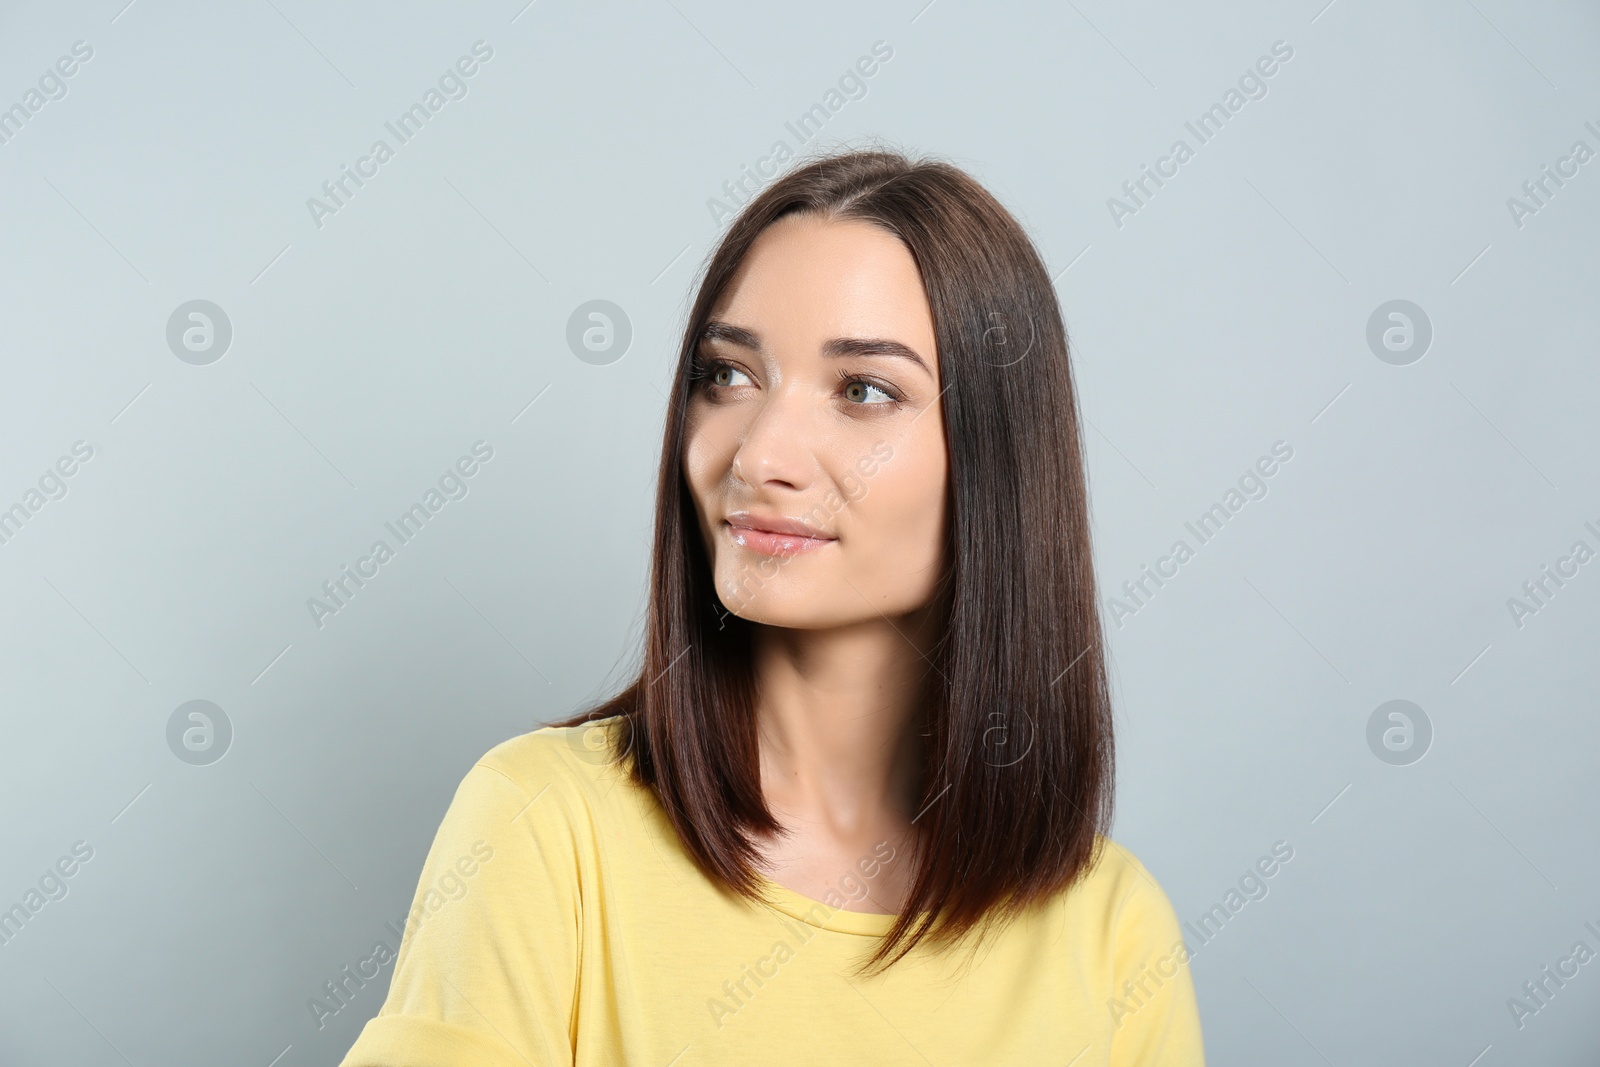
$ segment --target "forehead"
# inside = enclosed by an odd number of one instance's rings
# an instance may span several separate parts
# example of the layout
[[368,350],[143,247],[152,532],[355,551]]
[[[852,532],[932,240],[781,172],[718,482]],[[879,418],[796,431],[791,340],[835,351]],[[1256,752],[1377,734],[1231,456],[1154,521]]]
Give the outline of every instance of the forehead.
[[858,220],[823,220],[815,216],[795,215],[778,220],[759,235],[711,313],[715,317],[755,330],[780,350],[793,345],[813,352],[823,341],[836,337],[885,337],[903,342],[936,363],[932,314],[914,257],[900,239],[875,224]]

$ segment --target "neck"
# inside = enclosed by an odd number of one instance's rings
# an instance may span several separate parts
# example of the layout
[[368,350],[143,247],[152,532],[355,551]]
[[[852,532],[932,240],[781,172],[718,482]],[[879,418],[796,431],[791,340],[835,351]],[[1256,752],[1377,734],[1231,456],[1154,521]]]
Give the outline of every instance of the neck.
[[760,746],[763,794],[776,815],[794,817],[850,836],[881,826],[907,827],[914,815],[922,761],[922,718],[932,667],[928,657],[928,620],[918,615],[826,630],[804,630],[757,626],[753,646],[757,694],[755,711]]

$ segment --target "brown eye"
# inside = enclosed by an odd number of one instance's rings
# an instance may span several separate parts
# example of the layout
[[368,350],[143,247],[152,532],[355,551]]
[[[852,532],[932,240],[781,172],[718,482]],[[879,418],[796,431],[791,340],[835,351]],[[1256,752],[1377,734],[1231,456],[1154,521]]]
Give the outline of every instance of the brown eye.
[[730,366],[724,364],[717,368],[713,376],[713,383],[720,386],[725,386],[729,384],[728,378],[731,378],[733,371]]

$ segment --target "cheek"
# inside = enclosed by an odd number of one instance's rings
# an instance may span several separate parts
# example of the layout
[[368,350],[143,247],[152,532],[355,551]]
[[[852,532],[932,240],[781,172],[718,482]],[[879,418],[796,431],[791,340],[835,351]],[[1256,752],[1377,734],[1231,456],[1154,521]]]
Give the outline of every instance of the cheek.
[[721,516],[725,502],[725,491],[728,484],[732,457],[736,450],[736,429],[728,418],[718,418],[719,412],[695,412],[692,408],[686,421],[683,451],[683,470],[693,509],[695,521],[714,567],[718,565],[721,557],[712,525],[708,521],[708,516]]
[[856,530],[869,539],[872,553],[885,563],[901,569],[920,570],[932,564],[941,549],[947,474],[943,447],[923,449],[901,448],[871,476],[861,478],[866,493],[852,507],[857,513]]
[[691,417],[685,429],[683,466],[686,477],[697,502],[721,481],[727,463],[721,458],[727,454],[719,440],[714,423],[702,417]]

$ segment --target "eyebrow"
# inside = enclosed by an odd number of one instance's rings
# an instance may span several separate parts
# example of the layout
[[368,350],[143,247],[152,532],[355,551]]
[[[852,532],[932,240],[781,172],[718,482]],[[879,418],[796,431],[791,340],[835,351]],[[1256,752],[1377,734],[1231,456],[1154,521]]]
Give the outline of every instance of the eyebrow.
[[[868,357],[883,356],[905,359],[916,364],[932,379],[933,374],[928,365],[918,353],[901,342],[885,338],[854,338],[836,337],[823,343],[821,353],[829,357],[856,356]],[[749,329],[719,320],[712,320],[702,329],[699,340],[720,340],[764,354],[766,350],[758,334]]]

